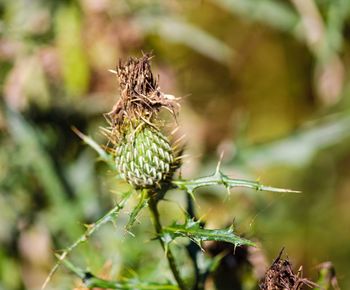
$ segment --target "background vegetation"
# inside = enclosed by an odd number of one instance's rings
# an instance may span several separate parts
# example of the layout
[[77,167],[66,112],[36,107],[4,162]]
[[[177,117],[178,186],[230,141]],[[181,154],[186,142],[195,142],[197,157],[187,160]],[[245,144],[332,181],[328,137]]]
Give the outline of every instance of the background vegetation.
[[[224,227],[234,219],[239,231],[247,237],[258,239],[270,262],[284,246],[294,265],[303,265],[305,275],[312,278],[318,263],[331,260],[336,268],[340,285],[345,289],[350,288],[350,247],[348,230],[350,226],[350,89],[349,75],[350,49],[350,2],[346,0],[204,0],[185,1],[137,0],[11,1],[1,0],[0,5],[0,78],[1,85],[0,144],[0,289],[38,289],[54,262],[53,252],[70,244],[85,230],[83,224],[95,221],[109,209],[126,189],[103,164],[96,162],[96,155],[70,130],[73,125],[102,144],[106,142],[98,128],[106,124],[101,114],[109,111],[118,97],[116,78],[107,69],[114,69],[118,59],[152,50],[155,55],[153,65],[160,78],[161,90],[183,98],[179,123],[187,138],[187,155],[182,173],[186,177],[200,176],[214,172],[220,153],[224,152],[223,169],[236,178],[261,179],[265,184],[302,190],[303,194],[278,194],[235,189],[225,201],[225,191],[218,188],[206,189],[197,194],[198,214],[211,227]],[[72,255],[75,262],[106,278],[136,275],[154,280],[172,277],[163,271],[166,262],[162,253],[151,239],[152,233],[146,222],[132,230],[135,237],[125,232],[121,226],[106,225]],[[184,201],[182,195],[172,191],[162,209],[167,213],[169,224],[178,216]],[[49,285],[49,289],[69,289],[80,283],[64,270],[60,270]],[[121,215],[121,225],[129,217]]]

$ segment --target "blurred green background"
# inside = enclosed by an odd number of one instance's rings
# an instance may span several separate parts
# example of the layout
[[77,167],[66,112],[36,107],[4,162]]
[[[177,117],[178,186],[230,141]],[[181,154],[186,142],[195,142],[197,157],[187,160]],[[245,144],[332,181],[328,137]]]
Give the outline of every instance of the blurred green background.
[[[55,261],[53,252],[69,245],[84,231],[84,224],[93,222],[112,207],[126,189],[102,163],[96,162],[96,154],[70,130],[73,125],[102,144],[106,142],[98,127],[107,125],[102,114],[109,111],[118,97],[116,77],[107,70],[114,69],[118,60],[152,51],[154,72],[160,76],[161,91],[183,98],[179,122],[182,132],[186,134],[187,154],[182,171],[183,177],[197,177],[213,172],[222,151],[224,171],[234,177],[261,180],[264,184],[301,190],[302,194],[278,194],[235,189],[228,198],[223,188],[210,188],[197,193],[198,215],[211,227],[225,226],[234,219],[239,232],[250,238],[258,239],[270,263],[283,246],[296,269],[303,264],[306,277],[314,278],[317,265],[325,261],[333,261],[342,289],[350,289],[350,82],[350,1],[346,0],[138,0],[78,0],[74,1],[34,0],[0,0],[0,79],[1,83],[0,128],[0,289],[38,289]],[[127,209],[115,226],[105,226],[86,243],[74,252],[72,259],[83,268],[110,279],[137,274],[143,279],[157,281],[172,276],[164,270],[166,262],[156,243],[151,241],[152,233],[146,212],[139,219],[143,222],[132,230],[136,238],[126,233],[122,226],[128,218]],[[163,204],[166,222],[178,217],[184,204],[183,193],[173,192],[167,197],[172,201]],[[63,269],[59,269],[48,289],[72,289],[80,283]]]

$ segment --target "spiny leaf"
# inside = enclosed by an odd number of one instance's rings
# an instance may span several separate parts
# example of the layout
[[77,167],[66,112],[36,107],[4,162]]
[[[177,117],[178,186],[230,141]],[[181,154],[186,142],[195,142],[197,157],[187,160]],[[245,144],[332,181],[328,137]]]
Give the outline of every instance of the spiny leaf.
[[84,134],[74,127],[72,127],[72,129],[78,136],[80,138],[88,145],[97,152],[98,155],[101,160],[105,162],[114,170],[115,170],[115,166],[114,161],[111,155],[109,154],[98,144],[90,137]]
[[254,189],[258,191],[266,191],[286,193],[299,193],[301,192],[289,189],[277,188],[264,185],[257,181],[252,181],[240,179],[234,179],[229,177],[221,172],[218,168],[215,173],[209,176],[203,177],[197,179],[187,180],[173,180],[172,183],[178,188],[186,191],[193,196],[194,191],[198,188],[206,186],[218,185],[222,185],[229,189],[235,187],[245,187]]
[[246,245],[251,246],[255,246],[254,243],[246,239],[240,237],[234,234],[232,226],[226,229],[206,229],[200,226],[200,222],[190,218],[187,218],[184,224],[180,224],[174,223],[171,225],[163,228],[161,233],[161,237],[165,244],[169,244],[173,240],[178,237],[186,237],[190,239],[194,242],[199,246],[201,246],[201,242],[206,241],[222,241],[234,244],[236,246]]
[[131,195],[133,191],[128,191],[130,192],[125,193],[122,201],[109,211],[109,212],[94,223],[86,226],[86,230],[84,234],[78,238],[75,242],[68,247],[59,255],[57,255],[58,261],[51,270],[44,283],[41,288],[42,290],[46,287],[50,280],[61,264],[65,260],[69,253],[73,251],[77,246],[84,242],[99,228],[104,224],[108,222],[113,221],[124,207],[127,201]]
[[146,191],[142,190],[141,193],[140,198],[137,205],[135,206],[130,214],[130,217],[128,222],[125,228],[128,232],[130,229],[134,224],[136,220],[138,215],[143,208],[147,207],[149,198],[147,196]]
[[122,281],[112,281],[101,279],[95,276],[88,272],[86,272],[74,265],[67,260],[62,261],[66,267],[74,273],[80,278],[82,279],[86,287],[91,288],[113,289],[128,290],[177,290],[179,289],[178,286],[171,284],[164,284],[148,282],[142,282],[135,278],[131,279],[125,279]]

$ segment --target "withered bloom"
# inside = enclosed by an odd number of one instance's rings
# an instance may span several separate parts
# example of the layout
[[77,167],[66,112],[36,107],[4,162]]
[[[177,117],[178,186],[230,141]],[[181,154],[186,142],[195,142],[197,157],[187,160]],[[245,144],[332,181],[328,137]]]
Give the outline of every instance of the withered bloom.
[[143,188],[159,188],[165,183],[169,183],[172,177],[174,172],[179,165],[179,158],[168,139],[161,131],[161,123],[157,116],[161,108],[167,109],[175,116],[178,104],[176,99],[161,92],[158,84],[158,80],[154,78],[151,70],[150,63],[151,56],[147,54],[139,58],[131,58],[125,63],[119,62],[115,72],[119,81],[120,93],[120,98],[114,106],[111,112],[105,114],[111,127],[107,130],[109,139],[114,145],[114,149],[116,166],[122,178],[123,178],[134,187],[138,189]]

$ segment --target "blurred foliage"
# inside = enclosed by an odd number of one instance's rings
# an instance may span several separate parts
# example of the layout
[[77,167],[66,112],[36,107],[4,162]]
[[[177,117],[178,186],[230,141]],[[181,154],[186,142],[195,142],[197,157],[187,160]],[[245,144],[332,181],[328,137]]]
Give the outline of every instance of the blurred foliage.
[[[54,251],[65,248],[85,232],[83,224],[95,221],[113,207],[127,189],[103,163],[96,162],[95,153],[81,142],[70,127],[74,126],[102,144],[106,141],[98,129],[105,124],[102,114],[109,111],[118,97],[116,79],[107,69],[113,69],[118,59],[152,50],[155,55],[154,62],[163,91],[184,98],[179,121],[182,131],[187,134],[187,157],[182,174],[186,177],[204,176],[214,171],[220,154],[224,152],[222,168],[232,176],[251,179],[259,176],[265,183],[302,190],[302,194],[251,193],[250,189],[238,191],[223,203],[222,188],[199,189],[195,197],[200,209],[198,213],[210,228],[223,228],[234,221],[240,231],[259,240],[268,258],[272,261],[283,245],[294,265],[304,265],[305,276],[312,278],[314,266],[331,260],[337,272],[339,285],[344,289],[350,288],[349,264],[350,246],[346,228],[350,227],[350,115],[350,83],[349,79],[350,47],[350,2],[346,0],[172,0],[168,1],[154,0],[20,0],[12,1],[0,0],[0,77],[1,89],[0,114],[0,289],[38,289],[54,263]],[[166,261],[147,226],[146,212],[141,211],[137,219],[146,219],[141,227],[136,221],[130,236],[122,227],[104,226],[72,254],[72,260],[104,278],[113,280],[138,275],[139,280],[164,281],[172,276],[166,271]],[[174,190],[168,197],[171,202],[163,203],[164,223],[170,224],[178,217],[185,203],[184,197]],[[61,269],[49,285],[49,289],[71,289],[80,283]],[[126,206],[130,209],[138,203],[137,198],[131,198]],[[125,225],[130,217],[121,214],[118,220]]]

